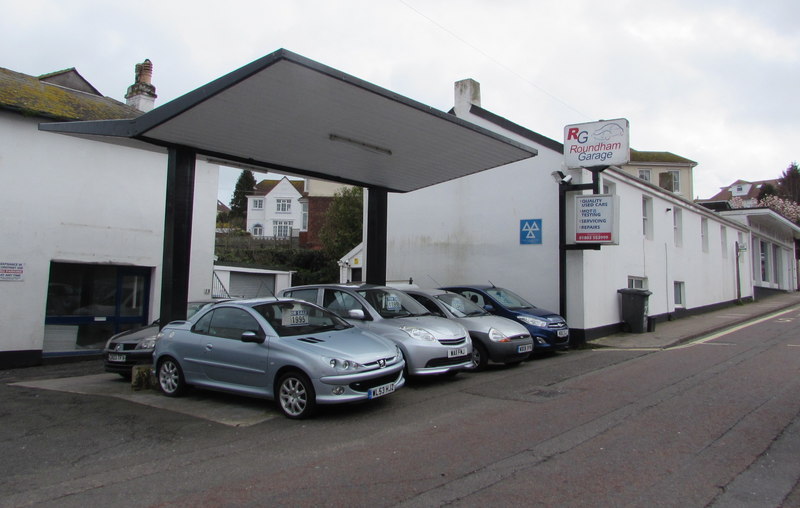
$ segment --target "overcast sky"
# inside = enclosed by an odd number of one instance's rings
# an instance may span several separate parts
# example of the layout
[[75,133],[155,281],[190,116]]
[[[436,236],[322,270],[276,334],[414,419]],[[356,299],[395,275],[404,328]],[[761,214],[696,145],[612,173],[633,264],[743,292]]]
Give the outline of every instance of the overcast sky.
[[[670,0],[666,1],[582,0],[330,0],[186,1],[172,0],[124,2],[109,0],[0,0],[0,66],[35,76],[73,66],[103,94],[122,101],[128,86],[133,83],[135,64],[149,58],[153,63],[159,106],[281,47],[446,112],[453,106],[453,82],[470,77],[480,82],[483,108],[560,142],[566,124],[624,117],[630,121],[632,149],[668,151],[699,162],[694,174],[694,197],[706,198],[737,179],[756,180],[777,178],[790,163],[798,159],[800,96],[800,3],[796,0]],[[220,200],[228,203],[239,170],[221,172]]]

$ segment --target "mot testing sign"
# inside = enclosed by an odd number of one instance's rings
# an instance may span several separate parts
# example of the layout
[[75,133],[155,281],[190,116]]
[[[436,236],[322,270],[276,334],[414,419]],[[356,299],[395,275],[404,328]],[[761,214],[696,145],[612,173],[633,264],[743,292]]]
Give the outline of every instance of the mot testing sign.
[[576,209],[575,218],[576,218],[575,239],[576,243],[618,244],[618,208],[617,204],[618,196],[607,194],[587,194],[575,196]]
[[564,157],[566,168],[583,168],[597,166],[624,165],[630,161],[629,136],[629,124],[627,119],[621,118],[619,119],[579,124],[567,125],[564,129]]

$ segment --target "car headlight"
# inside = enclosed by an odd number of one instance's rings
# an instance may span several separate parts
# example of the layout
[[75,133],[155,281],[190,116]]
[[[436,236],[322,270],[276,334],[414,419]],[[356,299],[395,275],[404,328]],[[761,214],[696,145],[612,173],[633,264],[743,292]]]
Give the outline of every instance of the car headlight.
[[401,329],[415,339],[424,341],[428,341],[432,342],[436,341],[435,337],[427,330],[423,328],[412,326],[405,326],[401,327]]
[[358,363],[350,360],[346,360],[334,358],[326,358],[326,360],[331,367],[337,370],[347,371],[349,370],[351,371],[359,369],[362,366]]
[[524,323],[535,326],[540,327],[547,327],[547,321],[529,316],[517,316],[517,318]]
[[509,342],[510,340],[505,334],[494,328],[490,328],[488,332],[489,339],[495,342]]
[[150,349],[154,349],[158,336],[146,337],[148,338],[143,339],[137,344],[135,349],[142,350]]

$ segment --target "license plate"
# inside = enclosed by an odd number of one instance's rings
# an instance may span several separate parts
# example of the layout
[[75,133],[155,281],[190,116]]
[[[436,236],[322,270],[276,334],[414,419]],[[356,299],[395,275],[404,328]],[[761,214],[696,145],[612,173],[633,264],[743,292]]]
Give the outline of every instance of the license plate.
[[122,354],[109,354],[108,356],[108,360],[112,362],[125,362],[126,360],[126,355]]
[[533,348],[532,344],[524,344],[526,345],[522,345],[518,346],[518,353],[532,352]]
[[465,347],[461,347],[463,348],[451,349],[448,352],[448,358],[463,356],[467,355],[467,348]]
[[393,382],[387,384],[372,388],[368,390],[368,398],[372,399],[391,393],[395,391],[395,385]]
[[566,330],[558,330],[557,332],[557,336],[560,338],[567,337],[569,332],[565,329]]

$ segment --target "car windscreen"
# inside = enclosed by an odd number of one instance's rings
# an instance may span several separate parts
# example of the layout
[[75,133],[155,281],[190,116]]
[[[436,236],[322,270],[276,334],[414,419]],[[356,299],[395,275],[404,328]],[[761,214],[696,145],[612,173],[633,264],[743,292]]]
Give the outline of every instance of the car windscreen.
[[374,288],[372,289],[358,291],[358,294],[364,298],[383,318],[393,318],[428,315],[429,313],[426,308],[404,292],[388,288]]
[[302,301],[279,301],[257,305],[252,308],[266,319],[270,326],[274,329],[278,336],[283,337],[301,335],[306,335],[349,328],[352,326],[334,314],[321,308]]
[[535,306],[514,293],[506,289],[493,287],[495,288],[485,289],[486,293],[508,309],[516,310],[523,309],[536,308]]
[[442,302],[455,317],[469,317],[480,316],[489,314],[487,311],[468,299],[458,294],[452,293],[444,293],[434,296],[441,302]]

